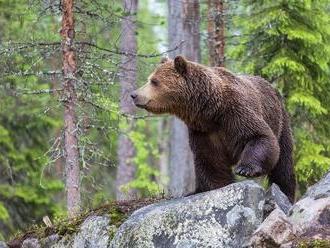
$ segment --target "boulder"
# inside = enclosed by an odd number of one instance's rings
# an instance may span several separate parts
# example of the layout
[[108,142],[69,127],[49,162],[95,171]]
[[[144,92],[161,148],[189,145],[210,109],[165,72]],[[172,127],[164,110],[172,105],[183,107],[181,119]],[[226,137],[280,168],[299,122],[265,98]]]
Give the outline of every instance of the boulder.
[[56,243],[51,246],[47,245],[43,247],[62,248],[82,248],[80,247],[89,248],[107,248],[110,240],[109,230],[111,229],[110,218],[106,216],[90,216],[82,223],[79,229],[75,234],[71,235],[66,235]]
[[282,244],[290,242],[296,238],[295,231],[294,227],[288,218],[282,210],[276,208],[264,221],[258,228],[252,236],[250,246],[257,248],[267,248],[278,247]]
[[298,228],[299,233],[306,233],[312,227],[315,233],[315,228],[320,228],[320,230],[324,228],[330,228],[330,173],[328,173],[323,179],[316,184],[310,187],[304,196],[290,209],[289,214],[289,218],[292,223]]
[[150,205],[134,212],[121,226],[118,230],[111,243],[110,247],[114,248],[133,247],[164,247],[168,248],[175,247],[242,247],[246,245],[250,237],[257,227],[261,224],[263,217],[264,191],[259,185],[252,181],[243,181],[245,182],[234,183],[223,188],[179,199],[171,200],[166,202]]
[[41,246],[38,239],[34,238],[29,238],[25,240],[24,241],[22,245],[22,248],[41,248]]
[[[276,203],[272,205],[275,208],[259,227],[251,238],[250,245],[253,247],[263,247],[267,248],[278,247],[286,248],[291,247],[330,247],[330,172],[323,179],[316,184],[310,187],[302,198],[298,202],[293,205],[286,215],[282,204],[278,204],[279,200],[275,201]],[[276,188],[272,188],[276,193],[270,198],[277,199],[282,195]],[[265,209],[268,212],[271,208],[268,200],[270,194],[267,194],[266,198]]]
[[267,190],[265,198],[264,213],[264,218],[266,218],[274,209],[278,209],[283,211],[287,215],[289,211],[292,206],[292,205],[287,197],[280,189],[276,184],[272,184],[270,188]]
[[330,197],[330,172],[328,172],[320,181],[309,188],[303,197],[303,198],[308,197],[309,197],[313,198],[317,200],[317,199]]

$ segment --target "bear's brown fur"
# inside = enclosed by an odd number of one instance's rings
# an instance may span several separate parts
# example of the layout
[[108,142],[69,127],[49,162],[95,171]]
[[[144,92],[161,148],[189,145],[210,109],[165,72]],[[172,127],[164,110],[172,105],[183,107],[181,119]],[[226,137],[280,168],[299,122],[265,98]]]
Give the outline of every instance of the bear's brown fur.
[[238,76],[223,68],[217,67],[208,67],[188,61],[181,56],[177,56],[174,60],[164,60],[151,75],[147,84],[131,94],[136,105],[154,113],[169,113],[175,115],[184,121],[188,127],[190,145],[194,155],[196,179],[196,192],[202,192],[225,186],[235,181],[232,166],[236,174],[247,177],[255,177],[267,174],[271,183],[276,183],[292,202],[294,201],[295,187],[295,178],[292,159],[292,138],[288,116],[284,108],[280,97],[267,81],[259,77],[251,76]]

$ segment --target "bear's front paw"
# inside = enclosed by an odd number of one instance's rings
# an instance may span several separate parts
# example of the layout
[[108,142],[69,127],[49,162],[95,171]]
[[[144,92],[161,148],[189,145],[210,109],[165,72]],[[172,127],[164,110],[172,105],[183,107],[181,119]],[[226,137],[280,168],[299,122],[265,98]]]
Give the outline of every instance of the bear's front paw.
[[238,164],[234,170],[235,174],[246,177],[257,177],[262,175],[263,174],[263,170],[261,166],[257,165],[245,164]]

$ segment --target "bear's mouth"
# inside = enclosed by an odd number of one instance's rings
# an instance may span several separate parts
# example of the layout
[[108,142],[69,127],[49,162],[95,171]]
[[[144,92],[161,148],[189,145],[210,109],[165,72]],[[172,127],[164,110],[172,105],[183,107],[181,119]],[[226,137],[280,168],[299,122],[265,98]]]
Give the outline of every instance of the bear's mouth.
[[134,103],[136,107],[143,109],[151,113],[156,114],[162,114],[167,113],[167,108],[163,106],[159,106],[157,103],[152,100],[149,100],[143,103],[141,101],[135,100]]
[[143,104],[139,103],[135,103],[135,105],[139,108],[141,108],[149,112],[156,114],[162,114],[166,112],[166,109],[161,107],[154,106],[154,105],[150,103],[153,101],[148,101],[147,103]]
[[136,103],[135,102],[135,106],[139,108],[145,109],[146,108],[146,104]]
[[133,101],[136,107],[140,108],[145,109],[150,100],[142,99],[138,97],[137,97],[133,99]]

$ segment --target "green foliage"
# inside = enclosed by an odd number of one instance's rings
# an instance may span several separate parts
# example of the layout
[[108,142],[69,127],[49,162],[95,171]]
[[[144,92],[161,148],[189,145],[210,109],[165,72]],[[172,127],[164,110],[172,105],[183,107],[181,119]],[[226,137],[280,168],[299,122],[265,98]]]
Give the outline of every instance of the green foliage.
[[[0,235],[6,236],[14,230],[21,228],[35,220],[40,221],[43,215],[51,216],[64,210],[61,205],[55,198],[63,190],[63,182],[52,175],[53,171],[47,167],[51,160],[47,153],[57,130],[62,126],[61,120],[50,106],[57,106],[50,95],[37,95],[33,97],[24,93],[26,89],[33,90],[43,90],[51,87],[50,81],[42,80],[35,76],[22,77],[18,75],[19,70],[28,73],[32,67],[40,68],[41,64],[37,54],[25,56],[19,52],[9,51],[3,55],[0,64],[0,96],[1,100],[0,123],[0,172],[1,176],[0,183]],[[45,30],[47,26],[53,25],[48,18],[43,25],[34,21],[37,17],[34,12],[30,9],[25,1],[0,1],[0,10],[8,10],[5,12],[1,11],[0,18],[2,38],[6,40],[11,39],[19,40],[28,38],[35,39],[53,37],[53,32]],[[40,33],[30,32],[34,29],[39,29]],[[11,75],[7,72],[11,70]]]
[[0,202],[0,220],[5,221],[7,221],[9,218],[9,214],[6,208],[3,203],[4,202]]
[[[140,119],[136,121],[136,128],[128,133],[128,136],[132,142],[135,148],[135,155],[132,162],[136,167],[136,175],[133,181],[124,186],[124,190],[130,188],[136,189],[141,196],[147,196],[156,195],[162,191],[161,187],[155,182],[155,178],[160,175],[159,174],[158,170],[150,164],[151,157],[157,157],[158,153],[156,140],[151,138],[149,139],[143,130],[147,130],[147,124],[145,120]],[[148,140],[148,142],[145,141]]]
[[248,15],[244,15],[235,19],[236,26],[241,34],[240,45],[230,49],[230,56],[241,61],[239,69],[245,72],[263,76],[273,83],[286,98],[285,103],[291,115],[291,120],[295,136],[295,158],[298,180],[302,190],[309,184],[315,182],[329,167],[329,135],[330,125],[328,121],[330,105],[329,100],[330,96],[329,92],[330,82],[329,78],[330,46],[330,31],[328,27],[330,23],[329,6],[327,1],[294,0],[262,1],[243,0],[244,6],[247,10]]
[[128,127],[124,119],[121,123],[121,129],[125,134],[125,130],[128,130],[126,134],[133,144],[135,151],[135,156],[133,157],[131,162],[136,166],[136,174],[134,180],[133,180],[127,184],[122,186],[122,191],[128,191],[128,189],[133,189],[137,190],[140,196],[148,196],[157,195],[161,190],[159,185],[155,182],[155,178],[160,175],[156,167],[152,167],[152,160],[158,156],[157,144],[155,139],[147,137],[147,133],[145,132],[149,127],[147,126],[153,123],[149,123],[142,119],[135,121],[135,127]]

